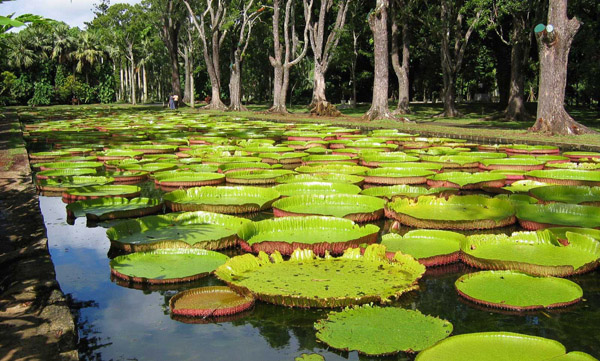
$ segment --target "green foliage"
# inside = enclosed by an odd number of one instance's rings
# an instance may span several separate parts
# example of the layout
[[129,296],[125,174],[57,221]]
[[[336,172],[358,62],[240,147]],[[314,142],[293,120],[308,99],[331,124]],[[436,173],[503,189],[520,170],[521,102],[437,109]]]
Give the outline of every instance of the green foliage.
[[33,85],[28,75],[26,74],[22,74],[15,80],[11,89],[11,94],[13,98],[19,102],[23,102],[31,97],[33,89]]
[[36,82],[34,86],[34,93],[32,98],[28,100],[28,105],[32,106],[43,105],[49,105],[53,99],[54,93],[54,88],[49,84],[45,82]]

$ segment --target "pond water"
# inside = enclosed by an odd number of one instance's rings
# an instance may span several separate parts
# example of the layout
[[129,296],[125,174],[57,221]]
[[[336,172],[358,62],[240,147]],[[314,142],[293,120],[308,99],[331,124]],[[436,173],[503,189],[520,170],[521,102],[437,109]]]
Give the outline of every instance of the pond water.
[[[110,243],[102,226],[88,227],[85,218],[78,218],[73,225],[67,224],[65,206],[60,197],[40,197],[40,206],[48,232],[49,248],[55,267],[58,281],[64,293],[72,299],[79,329],[79,353],[83,360],[291,360],[303,353],[317,352],[329,360],[408,360],[412,358],[404,354],[385,358],[372,358],[360,356],[355,352],[342,352],[330,349],[316,341],[313,322],[326,316],[328,310],[312,310],[294,309],[258,302],[253,309],[233,319],[217,323],[189,324],[172,319],[169,314],[168,301],[176,292],[187,288],[220,284],[219,280],[211,276],[191,284],[154,289],[148,288],[134,289],[121,286],[111,279],[109,263]],[[461,299],[454,289],[454,282],[460,276],[474,270],[460,264],[431,269],[419,282],[420,290],[403,295],[393,306],[413,309],[449,320],[454,326],[454,334],[488,331],[509,331],[551,338],[563,343],[569,351],[584,351],[596,357],[600,356],[600,271],[570,278],[584,289],[584,301],[564,309],[514,313],[482,308]],[[261,218],[270,216],[264,213]]]

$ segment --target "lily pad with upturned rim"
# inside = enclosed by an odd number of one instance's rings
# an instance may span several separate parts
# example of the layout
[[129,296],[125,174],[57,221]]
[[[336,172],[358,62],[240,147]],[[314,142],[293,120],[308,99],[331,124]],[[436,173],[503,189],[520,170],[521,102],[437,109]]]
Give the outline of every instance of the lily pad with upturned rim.
[[381,307],[365,305],[360,307],[347,308],[339,312],[330,312],[326,319],[317,321],[314,326],[317,332],[316,336],[318,340],[334,348],[346,351],[357,351],[361,354],[372,356],[391,355],[402,351],[411,353],[420,351],[429,347],[449,336],[453,330],[452,324],[445,320],[423,314],[416,310],[410,310],[393,307]]
[[163,189],[168,189],[176,187],[186,188],[221,184],[225,182],[225,178],[224,174],[203,172],[179,171],[175,172],[166,172],[153,176],[156,185]]
[[215,275],[237,291],[245,294],[250,293],[260,300],[285,306],[306,308],[313,307],[330,308],[375,302],[387,303],[405,293],[417,288],[417,281],[425,271],[425,267],[409,256],[398,253],[392,262],[385,257],[385,247],[378,245],[369,245],[362,256],[359,248],[347,249],[342,256],[337,258],[328,257],[316,258],[311,250],[296,250],[286,262],[277,251],[270,256],[263,252],[256,256],[249,254],[233,257],[215,271]]
[[481,172],[472,173],[466,172],[446,172],[432,175],[427,180],[427,185],[430,187],[448,187],[466,189],[478,189],[484,187],[491,187],[495,188],[504,187],[506,180],[506,176],[497,173]]
[[73,188],[63,192],[62,197],[63,202],[70,203],[81,200],[93,199],[107,197],[117,197],[132,198],[137,197],[141,194],[141,189],[139,186],[129,185],[99,185],[97,186],[90,186]]
[[332,164],[322,164],[324,165],[305,166],[301,166],[295,169],[298,173],[334,173],[338,174],[359,175],[364,175],[370,168],[361,166],[354,165]]
[[217,187],[208,186],[204,187],[197,187],[184,190],[178,190],[168,193],[163,196],[166,206],[175,211],[205,211],[231,214],[256,212],[271,208],[271,204],[281,196],[278,192],[270,188],[264,188],[247,186],[225,187]]
[[377,220],[383,216],[385,201],[379,198],[375,197],[361,195],[339,194],[331,194],[327,195],[300,195],[283,198],[277,201],[272,204],[274,217],[297,216],[307,216],[314,215],[342,217],[358,222],[365,222]]
[[93,168],[69,168],[65,169],[54,169],[43,171],[37,172],[35,176],[37,180],[62,177],[79,176],[85,176],[96,175],[97,171]]
[[386,167],[382,168],[378,168],[367,170],[365,177],[365,182],[369,183],[389,185],[408,184],[421,184],[427,182],[427,177],[437,174],[433,171],[424,169],[412,168],[393,168]]
[[484,159],[480,161],[480,168],[486,170],[525,170],[529,171],[534,170],[540,170],[544,168],[546,161],[540,160],[533,158],[502,158],[500,159]]
[[468,195],[466,196],[451,196],[447,199],[430,196],[422,196],[414,200],[403,198],[397,199],[387,204],[385,210],[386,217],[397,220],[403,224],[414,227],[437,229],[488,229],[506,226],[514,223],[516,219],[514,209],[511,203],[506,200],[477,195]]
[[537,230],[555,226],[569,226],[589,228],[596,228],[600,227],[600,207],[562,203],[534,204],[523,202],[515,202],[516,216],[521,226],[528,230]]
[[556,276],[563,277],[587,272],[597,267],[600,256],[600,243],[588,236],[571,232],[565,232],[569,246],[562,245],[552,233],[546,230],[535,232],[516,232],[509,236],[505,234],[488,234],[468,236],[466,241],[461,244],[462,260],[470,266],[490,270],[516,270],[539,276]]
[[457,262],[460,260],[460,244],[467,238],[463,235],[452,231],[436,230],[414,230],[408,232],[403,236],[393,233],[383,235],[381,244],[387,247],[388,257],[393,257],[394,253],[398,251],[413,256],[419,262],[427,267],[437,266]]
[[454,283],[459,294],[470,301],[492,307],[502,308],[519,311],[569,306],[580,301],[583,295],[582,288],[572,281],[560,278],[531,276],[525,273],[513,271],[483,271],[464,275]]
[[569,186],[553,185],[545,187],[531,189],[529,192],[530,195],[543,202],[555,202],[576,204],[600,206],[600,187],[576,186]]
[[194,249],[187,248],[183,249],[162,249],[146,252],[139,252],[118,256],[110,261],[111,273],[114,276],[132,282],[154,284],[176,283],[193,281],[206,276],[211,273],[218,267],[225,263],[229,257],[217,252],[200,249]]
[[272,188],[276,190],[283,196],[307,195],[308,194],[320,195],[335,194],[339,193],[344,194],[357,194],[361,192],[361,188],[352,184],[328,182],[301,182],[297,183],[280,184]]
[[95,221],[101,221],[111,219],[135,217],[139,217],[157,213],[163,208],[163,204],[158,199],[140,198],[136,198],[130,199],[117,197],[83,200],[68,204],[66,208],[68,217],[81,217],[85,216],[88,220]]
[[316,254],[322,256],[327,252],[334,254],[341,254],[345,249],[363,244],[370,244],[376,242],[379,227],[369,224],[364,226],[360,226],[349,220],[340,218],[311,216],[312,217],[287,217],[265,220],[258,222],[248,223],[241,227],[238,233],[242,249],[248,252],[258,253],[262,251],[270,254],[276,251],[284,255],[290,255],[295,249],[310,249]]
[[224,286],[212,286],[208,287],[203,287],[182,291],[170,298],[169,307],[173,315],[192,317],[201,317],[205,318],[226,316],[242,312],[250,308],[254,305],[254,299],[249,296],[243,296],[235,292],[228,287]]
[[563,169],[547,169],[541,170],[531,171],[525,174],[526,179],[530,179],[554,184],[565,185],[577,185],[596,186],[600,186],[600,171],[596,170]]
[[566,348],[557,341],[540,337],[508,332],[482,332],[464,334],[450,337],[423,351],[417,355],[415,361],[531,361],[555,361],[573,353],[566,354]]
[[360,194],[365,195],[380,197],[388,200],[392,200],[398,198],[416,198],[423,195],[455,194],[458,190],[454,188],[428,188],[420,186],[402,185],[395,185],[391,186],[384,186],[372,187],[362,190]]
[[273,184],[276,182],[276,178],[290,174],[294,174],[294,172],[290,170],[278,169],[268,169],[262,170],[235,171],[229,172],[226,175],[226,180],[228,183],[245,184],[255,185],[260,184]]
[[164,248],[197,248],[213,250],[228,248],[236,245],[239,239],[236,233],[243,224],[250,222],[249,220],[232,216],[215,213],[198,211],[186,213],[144,217],[119,223],[107,230],[107,235],[113,247],[129,252],[141,252]]
[[344,174],[326,173],[306,173],[304,174],[291,174],[284,176],[278,177],[276,180],[277,183],[282,184],[287,184],[291,183],[323,181],[327,182],[346,183],[350,183],[359,186],[364,182],[364,177],[353,175]]

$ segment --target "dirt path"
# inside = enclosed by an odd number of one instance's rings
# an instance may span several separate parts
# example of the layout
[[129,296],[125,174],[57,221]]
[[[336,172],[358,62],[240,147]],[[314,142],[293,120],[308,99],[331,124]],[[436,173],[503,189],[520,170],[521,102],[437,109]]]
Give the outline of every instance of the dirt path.
[[78,354],[76,350],[76,330],[72,315],[56,280],[54,268],[48,251],[46,233],[35,189],[31,181],[31,172],[18,121],[14,112],[4,112],[0,117],[0,230],[0,311],[0,361],[11,360],[78,360]]

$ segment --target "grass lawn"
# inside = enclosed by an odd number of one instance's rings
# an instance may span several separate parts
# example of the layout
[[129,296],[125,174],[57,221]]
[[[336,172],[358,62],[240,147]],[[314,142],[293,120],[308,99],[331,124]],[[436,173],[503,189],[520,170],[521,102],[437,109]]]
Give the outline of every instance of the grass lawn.
[[[368,109],[370,104],[359,104],[356,108],[341,109],[342,117],[333,118],[312,116],[304,105],[293,106],[289,107],[290,115],[267,114],[268,105],[250,105],[247,112],[233,113],[229,112],[207,111],[200,108],[181,107],[176,112],[189,113],[199,112],[223,115],[235,115],[245,117],[291,122],[306,122],[329,123],[345,126],[371,128],[396,128],[401,131],[421,134],[425,136],[441,136],[456,137],[484,143],[522,143],[555,144],[565,148],[600,151],[600,134],[573,136],[551,136],[544,134],[531,133],[526,130],[535,122],[507,122],[500,117],[501,111],[497,104],[462,104],[457,106],[464,116],[457,118],[433,118],[442,111],[442,103],[434,104],[412,103],[411,107],[412,113],[406,116],[411,122],[407,123],[391,120],[381,120],[366,122],[360,118]],[[145,105],[133,106],[125,104],[111,104],[107,105],[56,106],[32,108],[26,107],[16,107],[23,121],[30,121],[92,115],[99,112],[106,115],[110,112],[129,113],[134,114],[140,112],[161,112],[168,113],[172,111],[159,105]],[[568,110],[576,120],[593,129],[600,131],[600,113],[596,110],[577,108]],[[531,114],[535,113],[535,104],[527,104]]]

